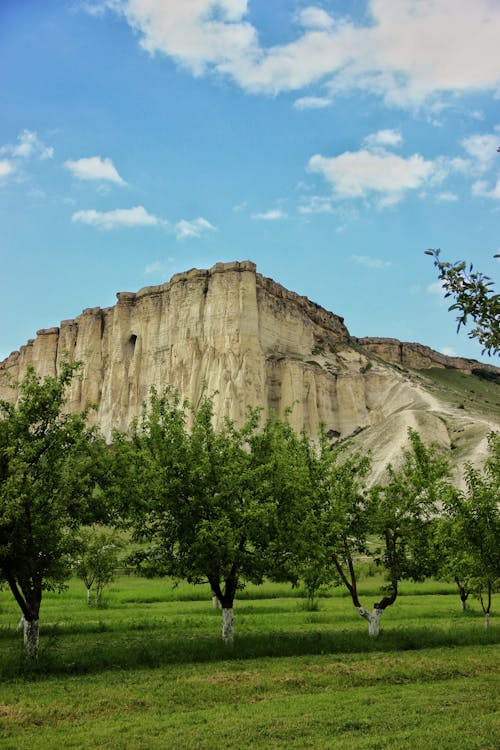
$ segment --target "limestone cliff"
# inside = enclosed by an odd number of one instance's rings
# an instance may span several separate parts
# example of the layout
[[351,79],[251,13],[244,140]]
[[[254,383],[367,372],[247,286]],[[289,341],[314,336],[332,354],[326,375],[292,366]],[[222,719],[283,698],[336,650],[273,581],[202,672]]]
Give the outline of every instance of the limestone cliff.
[[[125,429],[147,399],[151,386],[161,389],[168,384],[180,390],[182,396],[197,404],[203,387],[215,395],[216,418],[243,419],[247,405],[259,405],[282,414],[287,407],[293,406],[291,422],[316,434],[320,421],[325,423],[333,439],[342,439],[357,432],[359,444],[370,447],[380,468],[396,454],[406,437],[407,426],[414,426],[445,447],[451,446],[464,421],[475,436],[465,456],[484,453],[486,431],[498,425],[497,419],[461,413],[455,406],[446,405],[413,374],[403,368],[454,367],[470,372],[474,365],[457,364],[425,347],[403,344],[390,339],[352,339],[341,318],[257,273],[254,263],[247,261],[216,265],[209,270],[192,270],[175,276],[165,284],[117,294],[117,304],[110,308],[88,308],[73,320],[62,320],[60,326],[38,331],[36,337],[0,364],[0,374],[9,373],[15,380],[22,378],[30,364],[42,375],[55,375],[64,356],[83,362],[81,377],[73,382],[67,408],[78,411],[90,402],[96,405],[94,418],[107,438],[114,427]],[[8,385],[5,377],[0,377],[0,398],[15,399],[15,393]]]

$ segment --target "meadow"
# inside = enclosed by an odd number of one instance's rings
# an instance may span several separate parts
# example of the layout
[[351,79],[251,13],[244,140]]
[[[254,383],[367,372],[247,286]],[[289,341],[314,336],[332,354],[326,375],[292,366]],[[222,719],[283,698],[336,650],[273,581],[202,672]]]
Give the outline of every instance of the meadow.
[[[304,592],[284,584],[269,584],[240,591],[235,607],[235,641],[231,647],[220,641],[220,612],[213,610],[208,588],[122,575],[105,591],[103,608],[87,607],[83,582],[74,579],[63,593],[46,593],[42,604],[41,653],[35,666],[25,661],[16,627],[20,614],[9,591],[0,591],[0,747],[10,750],[76,748],[218,748],[357,748],[361,743],[364,748],[497,748],[500,731],[499,702],[500,628],[494,615],[485,631],[479,605],[474,600],[463,614],[454,585],[431,581],[420,584],[404,583],[398,601],[383,614],[381,635],[369,640],[366,625],[341,589],[330,589],[318,600],[318,609],[307,611]],[[367,577],[360,586],[361,600],[370,605],[379,593],[380,579]],[[500,606],[498,594],[493,603],[493,616]]]

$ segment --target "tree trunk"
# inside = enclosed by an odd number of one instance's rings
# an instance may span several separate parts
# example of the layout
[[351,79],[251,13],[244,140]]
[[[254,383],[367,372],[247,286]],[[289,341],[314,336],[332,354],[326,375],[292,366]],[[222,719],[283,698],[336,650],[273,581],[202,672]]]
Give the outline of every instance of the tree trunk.
[[469,593],[465,588],[458,577],[455,577],[455,581],[458,589],[461,602],[461,609],[463,612],[466,611],[466,603]]
[[485,614],[484,621],[484,625],[485,629],[487,629],[489,628],[490,618],[490,613],[488,612],[486,613]]
[[91,606],[91,589],[89,586],[87,589],[86,599],[87,597],[87,605],[90,606]]
[[26,655],[31,659],[35,659],[38,657],[39,643],[39,619],[35,620],[25,620],[24,627],[24,646]]
[[234,616],[232,607],[228,608],[224,607],[222,609],[222,638],[225,644],[231,644],[234,639]]
[[214,610],[218,610],[218,606],[219,604],[217,595],[213,590],[212,592],[212,605]]
[[380,632],[380,620],[384,610],[376,607],[373,608],[372,612],[369,612],[362,607],[356,607],[357,610],[361,617],[362,617],[368,621],[368,632],[370,637],[377,637]]

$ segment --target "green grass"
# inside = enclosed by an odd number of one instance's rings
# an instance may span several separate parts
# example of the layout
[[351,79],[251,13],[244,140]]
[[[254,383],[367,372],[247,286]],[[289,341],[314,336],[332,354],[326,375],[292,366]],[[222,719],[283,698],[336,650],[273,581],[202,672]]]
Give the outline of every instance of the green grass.
[[[42,606],[42,650],[37,667],[24,663],[15,626],[19,615],[8,591],[0,593],[0,748],[54,750],[61,748],[215,748],[223,745],[238,748],[376,748],[495,748],[499,730],[498,681],[500,629],[494,616],[489,631],[485,631],[477,602],[463,615],[454,588],[443,583],[405,584],[399,601],[384,613],[380,638],[369,640],[366,625],[339,588],[319,600],[319,611],[308,612],[298,590],[276,584],[248,588],[235,606],[236,641],[231,648],[219,642],[220,614],[212,610],[208,588],[122,577],[107,591],[105,609],[86,608],[84,586],[75,580],[63,594],[47,593]],[[380,579],[368,578],[361,584],[362,599],[369,607],[377,597]]]
[[473,374],[469,375],[456,370],[436,368],[417,371],[419,376],[426,382],[431,384],[438,392],[440,397],[448,401],[456,407],[463,408],[467,411],[471,411],[490,418],[500,418],[500,383],[485,379]]

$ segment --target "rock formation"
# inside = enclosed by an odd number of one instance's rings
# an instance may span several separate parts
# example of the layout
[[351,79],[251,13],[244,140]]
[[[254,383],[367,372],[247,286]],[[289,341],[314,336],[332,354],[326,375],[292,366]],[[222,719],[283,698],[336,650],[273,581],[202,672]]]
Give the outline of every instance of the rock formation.
[[133,417],[137,416],[153,385],[159,390],[170,384],[196,405],[204,388],[215,395],[216,418],[243,419],[247,405],[261,405],[265,413],[274,408],[281,416],[287,407],[293,406],[291,420],[296,429],[304,425],[313,435],[323,421],[334,440],[357,434],[359,443],[371,448],[380,466],[396,454],[405,440],[408,425],[425,432],[429,438],[449,447],[454,441],[452,424],[460,425],[463,419],[477,436],[469,453],[484,453],[486,431],[498,425],[496,420],[460,413],[434,396],[408,368],[451,367],[467,373],[483,366],[470,360],[448,358],[418,344],[405,344],[392,339],[352,339],[341,318],[257,273],[254,263],[244,261],[216,265],[209,270],[192,270],[173,276],[169,283],[117,294],[117,304],[110,308],[88,308],[73,320],[63,320],[60,326],[38,331],[36,337],[0,364],[0,398],[15,400],[15,392],[7,385],[6,372],[15,380],[21,379],[31,364],[40,375],[56,375],[63,357],[82,362],[81,378],[72,382],[67,409],[80,410],[90,403],[95,404],[94,418],[107,438],[115,427],[125,430]]

